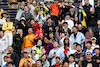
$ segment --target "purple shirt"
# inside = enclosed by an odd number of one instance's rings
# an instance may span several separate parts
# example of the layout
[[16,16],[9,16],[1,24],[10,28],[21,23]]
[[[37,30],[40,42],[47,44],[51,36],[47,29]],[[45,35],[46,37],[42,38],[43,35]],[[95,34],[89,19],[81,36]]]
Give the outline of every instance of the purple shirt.
[[47,43],[49,44],[45,44],[44,47],[46,51],[47,56],[48,55],[50,50],[53,49],[53,44],[51,43]]

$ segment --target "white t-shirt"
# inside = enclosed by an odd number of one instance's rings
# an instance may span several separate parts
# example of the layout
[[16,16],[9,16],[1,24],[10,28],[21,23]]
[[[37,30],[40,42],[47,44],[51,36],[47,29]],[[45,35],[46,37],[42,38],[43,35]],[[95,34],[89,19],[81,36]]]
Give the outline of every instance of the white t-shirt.
[[76,67],[80,67],[76,64],[75,63],[76,62],[71,63],[73,64],[69,63],[69,67],[75,67],[75,64],[77,66]]
[[0,52],[1,50],[1,37],[0,39]]
[[92,45],[91,49],[92,47],[92,49],[99,48],[99,45],[93,44]]

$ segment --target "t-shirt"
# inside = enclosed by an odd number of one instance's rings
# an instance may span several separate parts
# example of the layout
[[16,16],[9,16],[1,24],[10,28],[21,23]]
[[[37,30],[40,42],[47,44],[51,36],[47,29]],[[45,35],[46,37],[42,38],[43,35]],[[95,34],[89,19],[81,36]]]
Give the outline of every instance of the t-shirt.
[[20,59],[17,53],[15,52],[14,51],[11,55],[11,59],[12,59],[16,67],[20,66],[19,65]]
[[97,67],[97,63],[94,61],[93,60],[89,62],[87,60],[83,60],[85,61],[82,61],[82,67],[87,67],[87,64],[90,63],[91,63],[93,67]]
[[0,52],[1,50],[1,37],[0,39]]

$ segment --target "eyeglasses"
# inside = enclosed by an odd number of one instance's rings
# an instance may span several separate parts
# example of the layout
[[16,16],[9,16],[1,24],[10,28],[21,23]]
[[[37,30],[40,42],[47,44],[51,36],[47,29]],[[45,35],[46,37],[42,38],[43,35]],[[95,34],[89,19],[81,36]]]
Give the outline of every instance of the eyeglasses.
[[92,54],[88,54],[86,55],[90,55]]

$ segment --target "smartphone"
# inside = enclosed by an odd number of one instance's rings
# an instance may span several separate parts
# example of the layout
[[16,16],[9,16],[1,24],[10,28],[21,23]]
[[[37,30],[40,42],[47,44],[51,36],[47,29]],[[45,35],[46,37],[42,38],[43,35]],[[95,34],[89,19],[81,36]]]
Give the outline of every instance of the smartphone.
[[56,54],[56,52],[53,53]]

